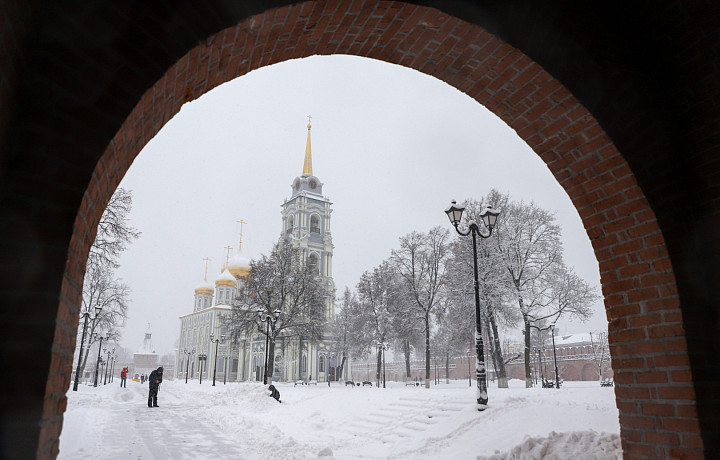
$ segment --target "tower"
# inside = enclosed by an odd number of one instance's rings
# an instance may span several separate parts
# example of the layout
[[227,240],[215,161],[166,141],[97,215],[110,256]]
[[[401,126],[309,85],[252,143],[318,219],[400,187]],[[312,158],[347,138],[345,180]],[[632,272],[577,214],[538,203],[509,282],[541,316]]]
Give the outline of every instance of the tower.
[[[304,162],[302,175],[295,178],[292,184],[291,198],[285,201],[282,206],[283,237],[285,241],[300,249],[303,259],[309,264],[315,267],[328,292],[334,292],[334,281],[332,275],[332,268],[333,246],[330,226],[332,209],[330,199],[322,196],[322,188],[324,184],[313,174],[311,146],[311,124],[309,120]],[[329,320],[334,317],[334,307],[333,296],[329,296],[326,302],[326,315]]]

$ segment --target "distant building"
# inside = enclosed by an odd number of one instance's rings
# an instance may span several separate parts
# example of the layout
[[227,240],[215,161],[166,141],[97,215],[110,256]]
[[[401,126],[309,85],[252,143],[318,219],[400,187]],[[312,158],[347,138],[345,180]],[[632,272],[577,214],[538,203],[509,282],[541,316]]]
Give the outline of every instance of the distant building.
[[132,376],[133,380],[136,376],[143,375],[148,375],[159,366],[158,361],[158,354],[156,353],[152,344],[150,328],[148,324],[148,330],[145,335],[142,347],[133,355]]

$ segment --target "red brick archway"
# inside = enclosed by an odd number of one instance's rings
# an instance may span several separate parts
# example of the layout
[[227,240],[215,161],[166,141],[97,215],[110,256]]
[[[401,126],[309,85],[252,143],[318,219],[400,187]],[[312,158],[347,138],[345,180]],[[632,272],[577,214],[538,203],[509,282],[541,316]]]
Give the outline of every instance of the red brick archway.
[[525,55],[479,27],[433,9],[399,3],[379,3],[367,8],[361,3],[306,3],[265,12],[218,33],[190,51],[145,93],[108,146],[96,168],[77,215],[64,276],[50,374],[47,386],[40,447],[53,443],[58,436],[71,367],[83,269],[98,217],[115,188],[140,150],[187,101],[195,99],[220,84],[258,68],[290,59],[320,54],[349,54],[369,57],[412,68],[435,77],[463,91],[507,122],[544,161],[575,204],[592,242],[599,263],[608,319],[623,446],[627,455],[675,457],[685,453],[701,455],[702,442],[694,402],[694,392],[674,275],[659,224],[624,158],[594,118],[568,90]]

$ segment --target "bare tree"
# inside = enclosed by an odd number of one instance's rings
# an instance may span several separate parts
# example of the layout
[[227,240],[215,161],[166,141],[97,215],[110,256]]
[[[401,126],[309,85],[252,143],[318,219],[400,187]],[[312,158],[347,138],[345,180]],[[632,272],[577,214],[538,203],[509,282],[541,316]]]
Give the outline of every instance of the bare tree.
[[592,357],[593,361],[598,368],[599,380],[601,383],[603,380],[603,372],[610,360],[609,346],[608,343],[607,332],[600,332],[593,337],[593,333],[591,331],[590,335],[592,351]]
[[[103,308],[90,324],[86,335],[88,351],[79,357],[78,375],[81,375],[85,367],[91,346],[102,336],[104,341],[118,341],[121,335],[120,330],[125,324],[130,293],[130,287],[115,277],[114,271],[118,266],[118,258],[131,242],[140,236],[140,232],[129,225],[129,214],[132,208],[132,192],[119,187],[111,198],[98,224],[96,239],[90,249],[83,284],[82,312],[95,312],[97,308]],[[82,340],[82,335],[85,317],[81,314],[77,340]],[[86,344],[82,343],[79,347],[81,351]]]
[[449,237],[449,231],[440,227],[435,227],[426,234],[414,232],[400,238],[400,249],[392,251],[392,256],[391,260],[402,280],[404,290],[412,301],[408,303],[409,312],[423,322],[425,338],[425,387],[430,388],[430,343],[431,315],[437,307],[441,304],[440,299],[445,283],[445,264],[449,251],[448,241]]
[[[317,269],[302,259],[300,250],[288,244],[282,242],[275,245],[269,256],[264,255],[258,260],[250,261],[250,272],[233,305],[230,321],[233,336],[248,336],[254,333],[267,334],[269,343],[267,355],[266,377],[271,378],[274,367],[274,353],[276,341],[280,338],[298,337],[312,341],[320,339],[327,325],[325,306],[326,298],[334,294],[327,291],[317,273]],[[265,323],[260,320],[267,316],[274,317],[276,309],[280,312],[276,322]]]
[[119,187],[111,197],[98,224],[96,237],[88,255],[88,264],[107,266],[117,269],[117,261],[120,255],[132,241],[138,238],[142,234],[129,225],[129,217],[132,207],[132,191]]

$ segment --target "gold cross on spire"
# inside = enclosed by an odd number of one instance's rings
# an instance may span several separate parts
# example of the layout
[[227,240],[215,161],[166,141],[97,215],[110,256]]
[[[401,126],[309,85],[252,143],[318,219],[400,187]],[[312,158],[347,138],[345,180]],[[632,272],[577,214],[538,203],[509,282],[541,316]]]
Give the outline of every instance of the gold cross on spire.
[[223,268],[223,270],[228,267],[229,261],[229,256],[230,252],[232,249],[233,248],[229,246],[225,246],[227,247],[223,247],[227,250],[226,257],[226,262]]
[[308,119],[308,129],[310,129],[311,125],[311,117],[312,119],[311,115],[307,115]]
[[208,263],[211,259],[206,257],[206,258],[202,259],[206,262],[205,267],[205,273],[204,280],[207,281],[207,275]]
[[242,234],[243,225],[248,223],[243,220],[242,219],[238,221],[235,221],[240,224],[240,237],[238,253],[239,252],[242,250],[242,238],[243,232]]

